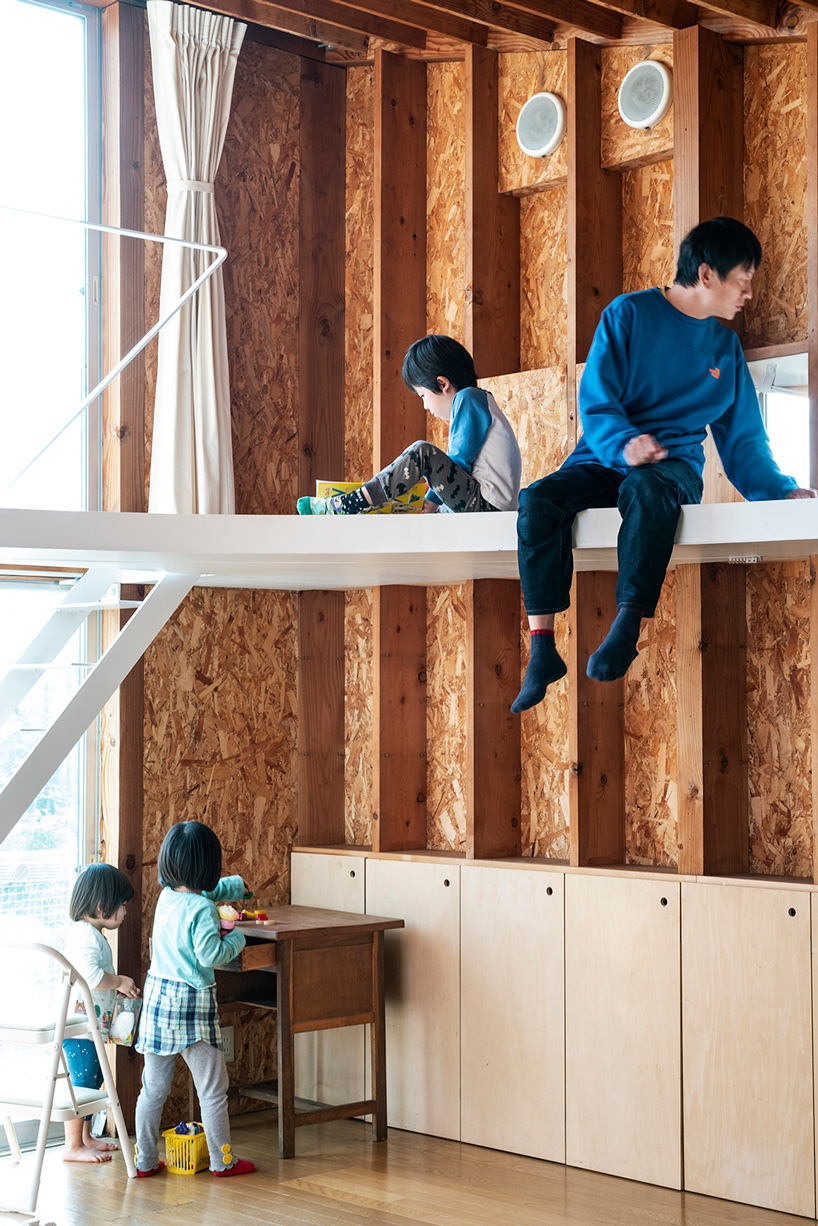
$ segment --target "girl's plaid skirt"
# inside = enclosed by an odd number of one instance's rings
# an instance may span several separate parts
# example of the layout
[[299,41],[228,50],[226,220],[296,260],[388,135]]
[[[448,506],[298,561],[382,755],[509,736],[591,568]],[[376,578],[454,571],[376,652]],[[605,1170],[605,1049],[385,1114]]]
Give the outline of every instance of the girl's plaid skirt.
[[215,990],[215,986],[197,990],[185,982],[155,977],[149,974],[146,980],[143,1005],[140,1017],[138,1038],[134,1048],[142,1054],[168,1055],[177,1053],[200,1041],[221,1050],[222,1046]]

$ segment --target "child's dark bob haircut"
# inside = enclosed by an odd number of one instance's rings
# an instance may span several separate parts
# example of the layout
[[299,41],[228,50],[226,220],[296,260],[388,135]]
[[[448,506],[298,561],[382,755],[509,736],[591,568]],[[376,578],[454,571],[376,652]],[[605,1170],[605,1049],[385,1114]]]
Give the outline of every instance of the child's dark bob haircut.
[[447,336],[439,335],[428,335],[411,344],[404,359],[402,374],[403,380],[410,389],[421,387],[436,392],[441,391],[436,380],[441,376],[447,378],[455,390],[459,391],[465,388],[477,386],[477,378],[472,356],[459,342]]
[[755,271],[762,261],[762,248],[755,234],[740,221],[729,217],[717,217],[701,223],[692,229],[684,238],[680,247],[675,283],[684,287],[692,287],[698,283],[700,265],[704,263],[710,266],[723,281],[732,270],[739,267],[747,271]]
[[105,863],[94,863],[84,869],[78,876],[73,887],[69,904],[69,914],[72,921],[82,921],[86,916],[96,920],[100,916],[107,919],[114,915],[121,905],[129,901],[134,896],[134,891],[126,875],[115,866]]
[[161,886],[170,888],[185,887],[191,890],[211,891],[216,887],[221,876],[222,860],[222,849],[219,839],[212,829],[197,821],[183,821],[172,826],[161,846],[158,861],[158,875]]

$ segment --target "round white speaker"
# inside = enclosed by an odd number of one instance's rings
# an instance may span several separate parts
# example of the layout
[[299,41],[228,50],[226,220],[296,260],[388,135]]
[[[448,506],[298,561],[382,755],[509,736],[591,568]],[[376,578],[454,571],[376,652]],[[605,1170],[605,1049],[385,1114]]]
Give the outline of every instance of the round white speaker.
[[545,157],[554,151],[560,144],[565,134],[565,107],[560,97],[550,92],[540,92],[529,98],[523,106],[519,114],[516,127],[517,141],[523,152],[532,157]]
[[619,112],[624,122],[632,128],[641,129],[653,127],[663,118],[671,105],[673,93],[671,70],[665,65],[655,60],[646,60],[631,68],[621,82],[618,97]]

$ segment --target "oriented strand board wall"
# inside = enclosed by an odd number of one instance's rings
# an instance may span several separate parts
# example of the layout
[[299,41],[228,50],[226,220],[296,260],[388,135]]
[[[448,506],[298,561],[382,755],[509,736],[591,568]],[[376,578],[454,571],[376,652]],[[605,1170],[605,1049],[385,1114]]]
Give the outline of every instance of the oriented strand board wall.
[[747,573],[748,663],[748,742],[750,810],[750,868],[755,873],[810,877],[812,857],[812,807],[811,784],[809,616],[810,585],[808,561],[749,566]]
[[465,66],[463,62],[451,63],[429,63],[427,70],[427,331],[449,335],[463,344],[465,340],[465,195],[466,191],[465,146]]
[[755,346],[806,339],[807,245],[805,214],[806,182],[806,48],[804,44],[746,46],[744,65],[745,197],[744,220],[758,235],[765,257],[754,279],[754,298],[744,309],[747,346]]
[[520,210],[520,300],[521,369],[525,371],[560,365],[567,362],[567,188],[562,187],[540,192],[522,200]]
[[538,92],[550,92],[556,94],[567,104],[567,53],[564,49],[525,54],[500,54],[499,59],[500,86],[499,91],[499,187],[501,192],[519,192],[541,183],[565,182],[567,171],[567,142],[564,138],[559,147],[545,159],[533,158],[523,153],[516,140],[516,125],[520,110],[529,97]]
[[612,46],[602,48],[602,75],[601,80],[602,102],[601,154],[603,167],[643,164],[672,152],[674,140],[673,133],[673,106],[659,123],[650,129],[633,129],[624,123],[618,111],[618,91],[624,76],[635,65],[647,59],[653,59],[673,68],[673,43],[664,43],[654,46]]
[[671,285],[674,274],[673,227],[673,161],[669,159],[646,166],[627,170],[622,173],[623,237],[623,292],[632,292],[656,286]]

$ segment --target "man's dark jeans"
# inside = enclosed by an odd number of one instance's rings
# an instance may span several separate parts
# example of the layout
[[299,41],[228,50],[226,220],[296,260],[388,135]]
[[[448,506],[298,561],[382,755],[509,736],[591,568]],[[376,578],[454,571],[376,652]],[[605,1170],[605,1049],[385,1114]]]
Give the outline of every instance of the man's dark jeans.
[[595,463],[567,465],[521,491],[518,518],[518,547],[519,569],[526,611],[529,616],[553,614],[568,609],[573,570],[572,527],[576,514],[584,509],[618,506],[623,519],[618,538],[619,574],[616,593],[617,606],[627,605],[639,609],[647,618],[654,615],[672,549],[681,506],[701,502],[703,483],[693,468],[683,460],[667,459],[656,463],[633,467],[626,474]]

